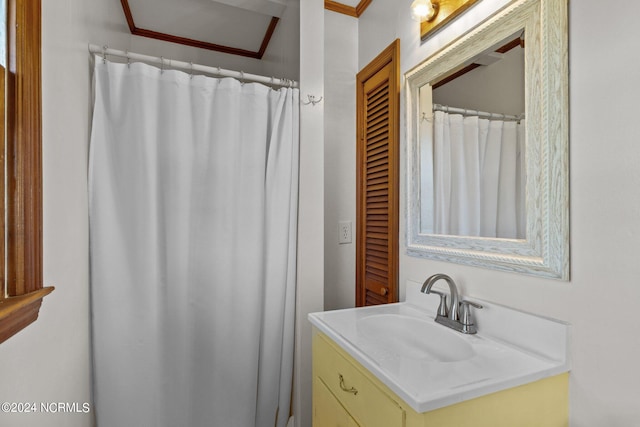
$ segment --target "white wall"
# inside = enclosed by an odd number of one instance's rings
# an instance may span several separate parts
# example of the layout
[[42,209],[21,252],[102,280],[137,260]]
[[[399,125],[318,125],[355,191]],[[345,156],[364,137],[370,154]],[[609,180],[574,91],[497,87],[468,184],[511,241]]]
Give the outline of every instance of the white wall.
[[[296,337],[294,366],[294,413],[296,427],[304,427],[311,426],[311,396],[312,382],[311,367],[312,359],[311,338],[312,328],[307,319],[308,313],[322,311],[324,306],[324,169],[324,102],[314,105],[302,105],[300,112],[300,165],[298,235],[298,257],[296,315]],[[300,5],[300,93],[303,100],[310,94],[318,99],[324,95],[324,5],[322,0],[303,0]]]
[[294,80],[299,80],[300,72],[300,4],[299,0],[289,0],[283,15],[276,28],[269,45],[261,61],[262,65],[261,75],[287,78]]
[[[3,368],[0,383],[0,401],[31,402],[90,402],[90,382],[88,302],[87,146],[89,127],[89,57],[87,46],[94,37],[108,43],[127,45],[128,41],[119,3],[94,0],[60,0],[42,3],[43,115],[44,249],[44,285],[54,285],[57,289],[44,300],[39,320],[0,346],[0,364]],[[92,414],[0,414],[0,425],[15,426],[91,426]]]
[[[570,1],[570,104],[571,282],[562,282],[420,259],[400,255],[400,286],[408,279],[420,281],[432,274],[440,272],[451,275],[461,287],[462,293],[568,321],[573,324],[573,369],[571,375],[571,423],[573,427],[594,426],[618,427],[637,425],[640,418],[637,362],[640,358],[640,342],[637,338],[637,305],[640,298],[638,251],[637,242],[640,237],[640,169],[637,165],[640,152],[633,116],[640,89],[635,71],[640,67],[640,59],[634,52],[633,40],[640,40],[640,29],[633,20],[640,12],[640,4],[631,0],[620,1],[615,18],[602,19],[596,0]],[[406,72],[462,32],[507,2],[502,0],[487,0],[480,2],[449,27],[420,45],[418,24],[410,20],[409,7],[411,0],[375,0],[359,19],[359,70],[396,38],[401,38],[401,72]],[[401,188],[401,253],[405,254],[406,192]],[[403,142],[402,155],[401,183],[406,182],[405,147]],[[348,294],[355,286],[345,278],[336,279],[349,286]],[[338,306],[349,305],[350,299],[334,302]],[[403,122],[400,140],[405,141]],[[346,192],[331,197],[345,197]]]
[[[226,68],[261,73],[265,70],[296,80],[298,73],[298,21],[277,29],[273,39],[284,36],[277,31],[282,30],[291,40],[272,51],[268,49],[263,62],[137,37],[130,36],[120,2],[96,0],[57,0],[42,2],[43,120],[44,240],[44,285],[54,285],[57,289],[44,300],[38,321],[0,345],[0,402],[91,402],[89,319],[87,167],[91,95],[89,42],[114,48]],[[93,424],[93,414],[7,414],[0,412],[0,426],[88,427]],[[297,16],[297,3],[293,2],[292,13]]]
[[[355,216],[356,194],[356,75],[358,71],[358,22],[356,18],[325,10],[325,39],[324,43],[325,57],[325,110],[324,123],[325,137],[324,141],[325,153],[325,204],[324,208],[325,238],[325,309],[328,310],[355,306],[355,232],[356,220]],[[338,244],[338,221],[350,221],[352,226],[352,244]]]

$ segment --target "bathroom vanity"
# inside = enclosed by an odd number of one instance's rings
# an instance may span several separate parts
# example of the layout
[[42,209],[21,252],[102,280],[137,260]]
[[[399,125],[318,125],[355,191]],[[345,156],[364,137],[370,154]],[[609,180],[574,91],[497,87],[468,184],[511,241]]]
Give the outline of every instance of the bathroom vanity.
[[310,314],[309,318],[315,328],[313,343],[313,426],[408,427],[483,427],[568,426],[569,325],[483,301],[484,309],[475,312],[478,331],[477,335],[465,335],[433,322],[439,299],[419,292],[420,283],[408,282],[406,302],[381,306],[350,309]]

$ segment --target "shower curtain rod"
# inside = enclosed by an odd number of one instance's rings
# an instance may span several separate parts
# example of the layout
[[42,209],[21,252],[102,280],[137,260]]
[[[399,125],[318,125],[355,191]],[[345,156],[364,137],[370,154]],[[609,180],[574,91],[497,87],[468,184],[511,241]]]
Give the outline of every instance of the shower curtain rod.
[[91,43],[88,50],[92,53],[101,55],[105,61],[107,56],[112,56],[124,58],[131,60],[160,65],[162,67],[169,67],[172,69],[178,69],[192,73],[195,72],[201,72],[218,76],[235,78],[244,81],[248,81],[262,83],[267,85],[299,88],[298,82],[288,79],[269,77],[224,69],[217,67],[213,67],[186,62],[151,56],[108,48],[107,46],[102,47]]
[[433,111],[439,111],[456,114],[460,114],[464,116],[476,116],[487,119],[492,120],[515,121],[519,121],[525,118],[525,114],[517,115],[507,115],[499,113],[482,112],[477,110],[460,108],[446,106],[439,104],[433,104]]

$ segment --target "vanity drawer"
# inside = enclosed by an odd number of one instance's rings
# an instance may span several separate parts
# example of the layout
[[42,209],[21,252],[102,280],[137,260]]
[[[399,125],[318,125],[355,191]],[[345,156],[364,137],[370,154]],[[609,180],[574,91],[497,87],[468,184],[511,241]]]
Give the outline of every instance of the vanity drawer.
[[393,399],[374,384],[363,372],[342,356],[334,346],[328,342],[326,338],[320,334],[315,334],[313,345],[314,358],[313,365],[314,381],[320,379],[348,412],[358,423],[362,427],[403,427],[405,415],[403,410]]

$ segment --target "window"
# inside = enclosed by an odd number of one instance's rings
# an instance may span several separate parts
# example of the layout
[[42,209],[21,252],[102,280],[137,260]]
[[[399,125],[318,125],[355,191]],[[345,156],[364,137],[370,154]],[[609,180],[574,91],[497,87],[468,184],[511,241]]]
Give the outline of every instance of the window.
[[1,66],[0,103],[3,118],[0,133],[0,161],[3,172],[0,176],[0,206],[2,210],[0,214],[0,259],[4,260],[0,273],[3,286],[0,290],[0,342],[4,341],[36,320],[43,297],[52,291],[54,287],[43,287],[42,272],[42,191],[41,126],[41,7],[40,0],[1,0],[6,21],[2,25],[6,65]]

